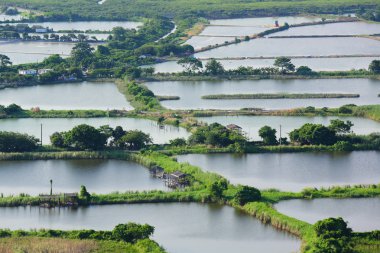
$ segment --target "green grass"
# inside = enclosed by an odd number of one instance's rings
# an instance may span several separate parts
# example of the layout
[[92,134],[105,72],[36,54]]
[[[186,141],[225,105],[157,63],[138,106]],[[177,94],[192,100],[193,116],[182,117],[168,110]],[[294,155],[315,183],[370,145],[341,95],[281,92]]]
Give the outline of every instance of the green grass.
[[221,94],[209,95],[205,95],[200,98],[205,99],[315,99],[342,98],[357,98],[361,96],[358,94],[354,94],[332,93],[300,93],[296,94],[284,93],[272,93],[274,94],[266,93],[259,93],[255,94]]

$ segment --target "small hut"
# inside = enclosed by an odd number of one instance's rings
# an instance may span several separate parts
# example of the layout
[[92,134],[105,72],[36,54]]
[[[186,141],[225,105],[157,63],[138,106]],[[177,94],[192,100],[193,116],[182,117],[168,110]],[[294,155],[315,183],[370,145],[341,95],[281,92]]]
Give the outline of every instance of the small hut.
[[225,127],[228,129],[234,131],[240,132],[242,129],[241,127],[235,124],[230,124]]
[[152,176],[153,177],[163,179],[167,176],[166,175],[164,170],[165,169],[159,166],[152,166],[154,167],[150,168],[150,173]]
[[189,184],[188,179],[188,175],[184,173],[179,171],[176,171],[172,173],[167,175],[167,177],[165,183],[168,187],[173,188],[185,187],[186,186]]

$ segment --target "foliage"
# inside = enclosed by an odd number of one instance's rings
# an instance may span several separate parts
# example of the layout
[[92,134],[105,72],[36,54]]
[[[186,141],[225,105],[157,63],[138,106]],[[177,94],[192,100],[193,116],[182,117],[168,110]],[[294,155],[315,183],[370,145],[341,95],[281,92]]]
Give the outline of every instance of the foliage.
[[234,197],[234,202],[242,206],[249,202],[252,202],[261,200],[261,192],[257,189],[253,187],[247,186],[239,186],[236,193]]
[[223,195],[223,191],[227,190],[228,188],[228,183],[226,179],[220,179],[220,180],[212,182],[212,183],[208,185],[208,188],[210,192],[211,196],[215,197],[216,198],[221,198]]
[[277,130],[272,128],[268,126],[264,126],[259,129],[259,136],[262,138],[265,145],[277,145],[278,143],[276,135]]
[[218,123],[214,123],[208,126],[198,127],[195,131],[189,138],[189,143],[194,144],[206,144],[214,146],[226,147],[232,144],[238,143],[244,145],[247,141],[246,137],[245,137],[240,133],[238,131],[230,130],[224,126]]
[[25,134],[21,134],[12,132],[6,132],[0,131],[0,152],[25,152],[32,151],[37,149],[38,143],[39,140],[34,137]]
[[219,62],[214,59],[212,59],[208,61],[205,66],[205,73],[211,75],[220,75],[224,73],[225,71],[223,65]]
[[369,71],[375,74],[380,74],[380,60],[374,60],[370,63],[369,67]]
[[203,68],[203,65],[201,61],[194,57],[184,57],[177,61],[177,64],[181,65],[185,70],[186,72],[191,73],[196,72]]
[[335,143],[337,139],[336,137],[336,133],[332,130],[331,129],[320,124],[316,124],[306,123],[308,124],[304,124],[301,128],[297,129],[294,130],[289,133],[290,140],[293,142],[297,142],[303,145],[331,145]]
[[279,67],[281,71],[281,73],[285,73],[284,74],[291,72],[294,72],[295,68],[294,64],[291,63],[291,59],[286,57],[279,57],[275,59],[274,65],[275,67]]
[[316,250],[313,252],[322,253],[354,253],[353,246],[351,239],[352,230],[347,227],[347,223],[341,218],[330,218],[323,220],[319,221],[314,225],[314,229],[316,233],[318,239],[315,244]]
[[145,134],[144,132],[137,130],[133,130],[126,132],[117,142],[117,146],[122,148],[126,148],[130,150],[139,150],[146,147],[151,144],[152,144],[152,140],[149,134]]

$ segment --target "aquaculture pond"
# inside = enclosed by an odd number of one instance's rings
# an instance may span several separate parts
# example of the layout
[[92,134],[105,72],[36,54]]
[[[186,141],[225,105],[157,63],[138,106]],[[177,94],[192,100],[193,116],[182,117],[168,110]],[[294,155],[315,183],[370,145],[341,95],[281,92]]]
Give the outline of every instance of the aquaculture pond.
[[14,65],[19,64],[40,62],[44,59],[48,57],[53,54],[58,54],[62,57],[66,57],[69,56],[71,51],[75,44],[76,43],[52,42],[46,42],[40,41],[36,42],[14,41],[2,41],[0,44],[0,54],[4,54],[8,56]]
[[126,161],[118,160],[94,160],[42,160],[20,161],[0,161],[0,192],[6,196],[13,194],[26,193],[35,196],[42,193],[48,194],[50,191],[50,180],[53,180],[53,193],[74,192],[78,192],[82,184],[85,185],[89,192],[104,193],[110,193],[116,191],[124,192],[128,191],[161,189],[162,190],[166,189],[162,180],[151,177],[148,169],[138,164]]
[[[364,56],[377,56],[380,51],[380,41],[372,39],[357,37],[346,37],[342,38],[300,38],[296,39],[290,38],[264,38],[251,40],[247,42],[243,42],[198,53],[194,54],[196,58],[222,58],[245,57],[256,57],[303,56],[312,56],[316,57],[321,56],[357,55]],[[286,50],[284,47],[286,44]]]
[[[378,59],[378,57],[343,57],[339,58],[292,58],[291,61],[296,67],[302,66],[306,66],[310,67],[313,71],[345,71],[355,69],[367,69],[371,62]],[[236,69],[241,66],[248,67],[256,68],[273,67],[275,59],[244,59],[240,60],[218,60],[223,66],[227,70]],[[148,67],[154,67],[156,73],[174,73],[184,71],[184,68],[175,61],[169,61],[152,65]],[[202,60],[203,66],[205,66],[208,60]]]
[[230,154],[191,154],[178,156],[178,162],[189,162],[190,164],[198,166],[205,170],[218,173],[229,179],[231,183],[255,186],[261,189],[275,188],[288,191],[299,191],[307,187],[326,187],[336,185],[363,184],[378,184],[380,176],[380,152],[372,151],[358,151],[347,153],[268,153],[238,155]]
[[354,231],[361,232],[376,230],[380,230],[380,198],[354,198],[350,199],[325,199],[303,200],[292,200],[282,201],[275,205],[275,208],[280,212],[285,214],[310,223],[314,223],[319,220],[331,217],[341,217],[348,222],[348,226],[352,228]]
[[[207,81],[176,81],[150,82],[146,83],[147,87],[153,91],[156,95],[163,95],[180,96],[179,100],[162,101],[162,105],[171,109],[230,109],[253,108],[278,109],[285,109],[310,106],[321,107],[338,107],[347,104],[355,104],[359,105],[368,104],[377,104],[380,100],[378,96],[380,92],[380,81],[368,79],[313,79],[309,80],[245,80],[241,81],[233,80]],[[359,94],[361,97],[353,98],[333,98],[311,99],[201,99],[204,95],[227,94],[256,94],[259,93],[344,93]]]
[[313,117],[291,116],[215,116],[211,117],[199,117],[198,120],[210,124],[216,122],[224,125],[235,124],[241,127],[243,132],[251,139],[256,140],[261,140],[258,134],[259,129],[264,126],[267,125],[277,130],[278,137],[280,133],[280,124],[282,131],[282,137],[288,137],[288,134],[293,130],[300,127],[304,124],[308,123],[329,125],[331,120],[338,119],[345,121],[350,120],[354,125],[351,130],[357,134],[368,134],[376,132],[380,132],[380,123],[369,119],[354,117],[335,117],[331,116],[325,117],[319,116]]
[[42,137],[44,145],[50,143],[50,136],[55,132],[67,131],[80,124],[87,124],[95,127],[99,127],[104,125],[108,125],[112,127],[121,126],[126,130],[139,130],[149,134],[152,138],[154,143],[162,144],[167,143],[172,139],[179,138],[186,138],[190,135],[185,129],[169,125],[164,125],[160,126],[154,121],[136,118],[57,118],[49,118],[45,119],[37,118],[27,118],[25,119],[0,119],[0,131],[12,131],[29,134],[40,138],[41,134],[40,130],[42,125],[43,135]]
[[115,27],[122,27],[126,29],[135,29],[139,27],[143,23],[139,22],[117,21],[80,21],[76,22],[50,22],[32,23],[28,23],[29,27],[34,25],[38,26],[47,27],[56,31],[71,31],[69,30],[84,31],[90,30],[97,31],[111,31]]
[[118,90],[115,84],[111,82],[82,82],[80,83],[67,83],[47,85],[41,85],[18,88],[7,88],[0,91],[0,103],[4,105],[8,105],[13,103],[17,104],[26,109],[29,109],[33,107],[39,107],[42,109],[97,109],[105,110],[112,109],[133,109],[122,94]]
[[325,35],[329,36],[334,35],[365,35],[380,34],[380,23],[352,22],[346,22],[344,23],[339,23],[327,24],[308,26],[297,27],[288,29],[288,30],[276,33],[269,36],[311,36],[316,35],[318,36]]
[[230,253],[239,248],[239,253],[258,252],[288,253],[298,251],[300,247],[300,240],[284,232],[279,231],[268,225],[264,225],[254,218],[246,215],[228,206],[211,205],[192,203],[162,203],[160,204],[142,204],[98,206],[82,207],[75,209],[44,209],[36,207],[1,208],[0,214],[2,218],[1,227],[14,229],[43,228],[68,229],[82,229],[87,228],[104,230],[111,229],[117,224],[130,222],[147,223],[155,227],[154,239],[169,252],[178,253],[211,252]]
[[311,16],[284,16],[282,17],[271,17],[249,18],[226,19],[220,19],[210,20],[210,25],[221,26],[235,26],[239,27],[240,26],[245,27],[243,26],[254,27],[272,27],[277,20],[280,26],[286,23],[290,25],[297,24],[314,22],[321,21],[321,17]]

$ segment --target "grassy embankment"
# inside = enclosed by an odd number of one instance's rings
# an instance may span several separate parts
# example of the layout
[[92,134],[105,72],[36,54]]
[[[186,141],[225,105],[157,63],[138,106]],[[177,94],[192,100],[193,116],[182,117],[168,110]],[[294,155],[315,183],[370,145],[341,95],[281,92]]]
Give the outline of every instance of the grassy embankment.
[[[303,248],[304,252],[310,252],[313,248],[313,244],[316,239],[312,225],[280,213],[273,208],[272,204],[285,199],[340,198],[365,197],[376,197],[380,196],[380,185],[334,187],[322,189],[306,189],[299,193],[285,192],[274,190],[267,190],[262,191],[262,200],[259,202],[252,202],[242,206],[238,206],[231,201],[236,192],[236,186],[230,184],[224,194],[223,199],[216,200],[212,198],[206,186],[217,180],[223,178],[215,173],[204,172],[199,168],[186,163],[184,164],[179,163],[170,157],[156,152],[141,153],[113,152],[59,152],[57,153],[31,153],[9,154],[1,154],[1,158],[10,160],[29,159],[84,159],[88,158],[97,159],[123,159],[137,162],[146,166],[158,165],[164,168],[168,172],[179,170],[191,175],[193,183],[192,186],[185,190],[179,190],[168,192],[157,191],[116,193],[99,195],[92,194],[89,204],[143,203],[170,202],[211,202],[215,201],[227,203],[259,219],[266,224],[270,224],[279,229],[287,231],[296,235],[303,240]],[[17,197],[6,197],[0,198],[0,206],[16,206],[30,204],[37,204],[36,197],[19,196]],[[361,239],[357,239],[356,243],[361,245],[360,247],[365,248],[369,247]],[[375,247],[376,242],[370,243],[370,247]]]
[[140,253],[144,252],[157,253],[165,253],[164,249],[160,248],[154,241],[148,240],[143,240],[133,244],[124,242],[110,241],[88,240],[54,238],[27,236],[15,236],[13,237],[0,239],[0,252],[7,253],[19,252],[38,253],[44,252],[49,253],[57,252],[64,253],[70,253],[74,252],[79,253],[122,253],[126,252],[131,253]]

